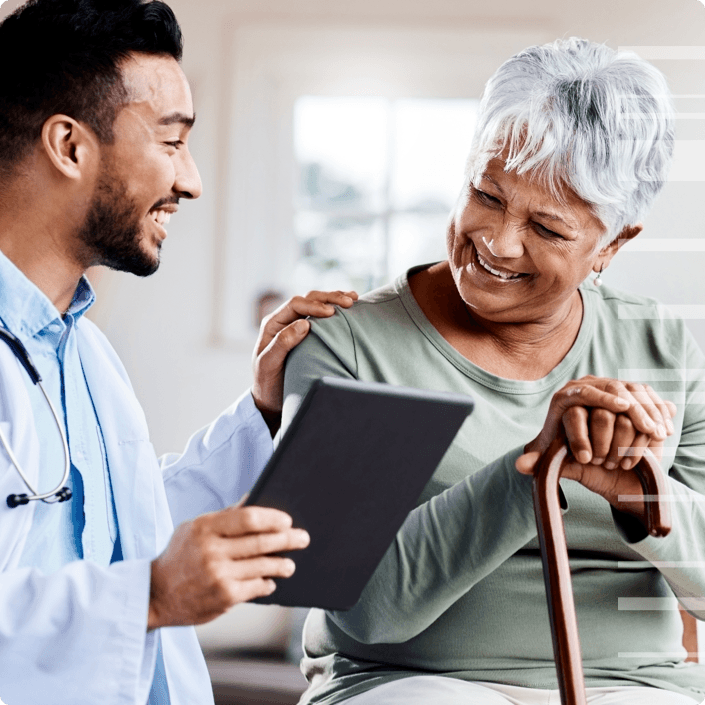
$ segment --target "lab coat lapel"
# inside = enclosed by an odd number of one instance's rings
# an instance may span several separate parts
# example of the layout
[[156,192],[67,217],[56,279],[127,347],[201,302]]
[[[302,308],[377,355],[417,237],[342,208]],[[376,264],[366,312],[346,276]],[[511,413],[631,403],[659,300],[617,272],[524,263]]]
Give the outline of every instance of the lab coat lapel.
[[79,353],[88,385],[103,435],[118,521],[122,551],[125,559],[151,557],[157,555],[158,541],[156,520],[155,499],[155,484],[162,479],[154,450],[150,442],[144,414],[126,378],[116,364],[120,364],[114,352],[99,340],[97,333],[81,321],[79,340]]

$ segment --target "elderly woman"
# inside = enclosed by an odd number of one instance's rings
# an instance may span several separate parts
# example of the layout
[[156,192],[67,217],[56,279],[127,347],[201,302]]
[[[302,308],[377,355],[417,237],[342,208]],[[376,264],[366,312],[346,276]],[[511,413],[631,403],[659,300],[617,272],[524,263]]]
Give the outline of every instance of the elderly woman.
[[[686,663],[676,598],[696,617],[705,619],[705,404],[705,358],[681,320],[660,316],[653,301],[600,286],[600,275],[624,243],[641,232],[640,222],[666,178],[673,145],[672,108],[661,73],[634,55],[574,39],[527,49],[505,63],[487,84],[464,184],[447,232],[448,261],[418,267],[327,320],[312,321],[312,334],[293,352],[287,368],[285,418],[316,377],[330,375],[472,394],[477,405],[354,608],[348,612],[311,611],[305,629],[303,666],[310,683],[304,703],[487,705],[559,702],[531,493],[531,472],[537,457],[557,433],[565,434],[572,456],[567,481],[562,481],[567,536],[590,704],[686,705],[704,700],[705,666]],[[643,492],[631,469],[649,446],[668,468],[674,529],[664,540],[646,535],[643,504],[628,499]]]

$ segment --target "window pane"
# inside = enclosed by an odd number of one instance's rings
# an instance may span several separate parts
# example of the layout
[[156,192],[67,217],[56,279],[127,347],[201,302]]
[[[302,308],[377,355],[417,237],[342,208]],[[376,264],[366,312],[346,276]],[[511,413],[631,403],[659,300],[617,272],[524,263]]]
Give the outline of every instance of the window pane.
[[394,152],[391,194],[391,205],[394,210],[411,210],[423,213],[434,212],[448,212],[454,204],[462,185],[465,164],[475,127],[479,101],[475,100],[399,100],[394,103]]
[[445,259],[445,234],[448,217],[462,186],[464,167],[475,124],[478,100],[391,100],[367,97],[333,98],[308,96],[298,100],[295,109],[295,148],[300,176],[295,201],[296,214],[294,224],[299,253],[292,284],[295,290],[338,288],[354,288],[361,293],[389,281],[413,265]]
[[402,213],[393,215],[390,221],[389,253],[388,258],[388,280],[393,279],[415,265],[434,262],[446,259],[446,230],[448,222],[448,213]]
[[348,98],[302,97],[296,102],[294,120],[295,153],[301,169],[298,197],[299,204],[305,208],[322,209],[333,208],[378,210],[382,207],[387,178],[389,101],[383,98]]
[[385,235],[382,218],[363,214],[356,215],[339,215],[310,211],[302,211],[296,215],[296,230],[299,237],[300,256],[294,268],[293,285],[295,291],[306,291],[312,289],[354,289],[360,292],[368,291],[384,280],[386,275],[385,258]]

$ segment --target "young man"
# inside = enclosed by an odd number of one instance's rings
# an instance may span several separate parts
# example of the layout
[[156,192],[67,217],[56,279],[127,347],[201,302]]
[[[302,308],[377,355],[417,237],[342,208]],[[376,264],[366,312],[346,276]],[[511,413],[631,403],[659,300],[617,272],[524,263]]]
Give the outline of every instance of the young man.
[[[292,575],[294,562],[271,554],[306,547],[309,537],[279,511],[232,506],[252,483],[272,451],[270,430],[279,426],[284,357],[308,333],[307,315],[332,315],[334,303],[349,307],[352,297],[341,293],[316,293],[289,301],[265,322],[256,350],[254,388],[190,441],[183,455],[156,460],[143,416],[121,363],[105,338],[83,315],[95,299],[84,270],[98,264],[144,276],[156,271],[167,224],[182,200],[200,196],[201,180],[186,143],[195,118],[189,86],[179,65],[182,34],[171,10],[164,3],[135,0],[31,0],[0,24],[0,305],[0,326],[26,348],[44,382],[46,400],[8,344],[0,346],[0,568],[0,698],[11,704],[212,703],[207,672],[193,629],[160,629],[207,622],[237,603],[273,592],[273,578]],[[16,497],[47,492],[46,502]]]

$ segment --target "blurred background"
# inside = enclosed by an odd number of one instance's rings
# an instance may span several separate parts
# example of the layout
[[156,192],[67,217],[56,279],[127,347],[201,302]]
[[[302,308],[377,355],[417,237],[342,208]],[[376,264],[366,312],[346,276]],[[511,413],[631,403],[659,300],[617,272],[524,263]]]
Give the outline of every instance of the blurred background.
[[[184,204],[169,228],[160,272],[145,280],[107,270],[91,272],[99,297],[91,316],[107,334],[127,368],[146,412],[157,453],[181,449],[192,431],[207,423],[251,384],[250,360],[259,318],[286,297],[316,288],[355,288],[362,293],[397,276],[413,264],[444,259],[445,224],[462,182],[463,168],[484,83],[502,61],[526,46],[572,35],[634,50],[666,73],[678,110],[676,162],[669,182],[647,220],[644,233],[618,256],[604,276],[608,284],[655,297],[684,314],[701,344],[705,348],[705,223],[703,216],[705,164],[705,7],[700,0],[532,0],[498,0],[492,3],[467,0],[171,0],[185,36],[184,70],[191,83],[198,117],[190,145],[201,172],[205,192],[199,201]],[[279,608],[244,605],[198,631],[210,661],[218,702],[295,703],[305,684],[295,665],[285,666],[286,653],[295,661],[301,614]],[[8,0],[0,10],[2,17],[21,3]]]

